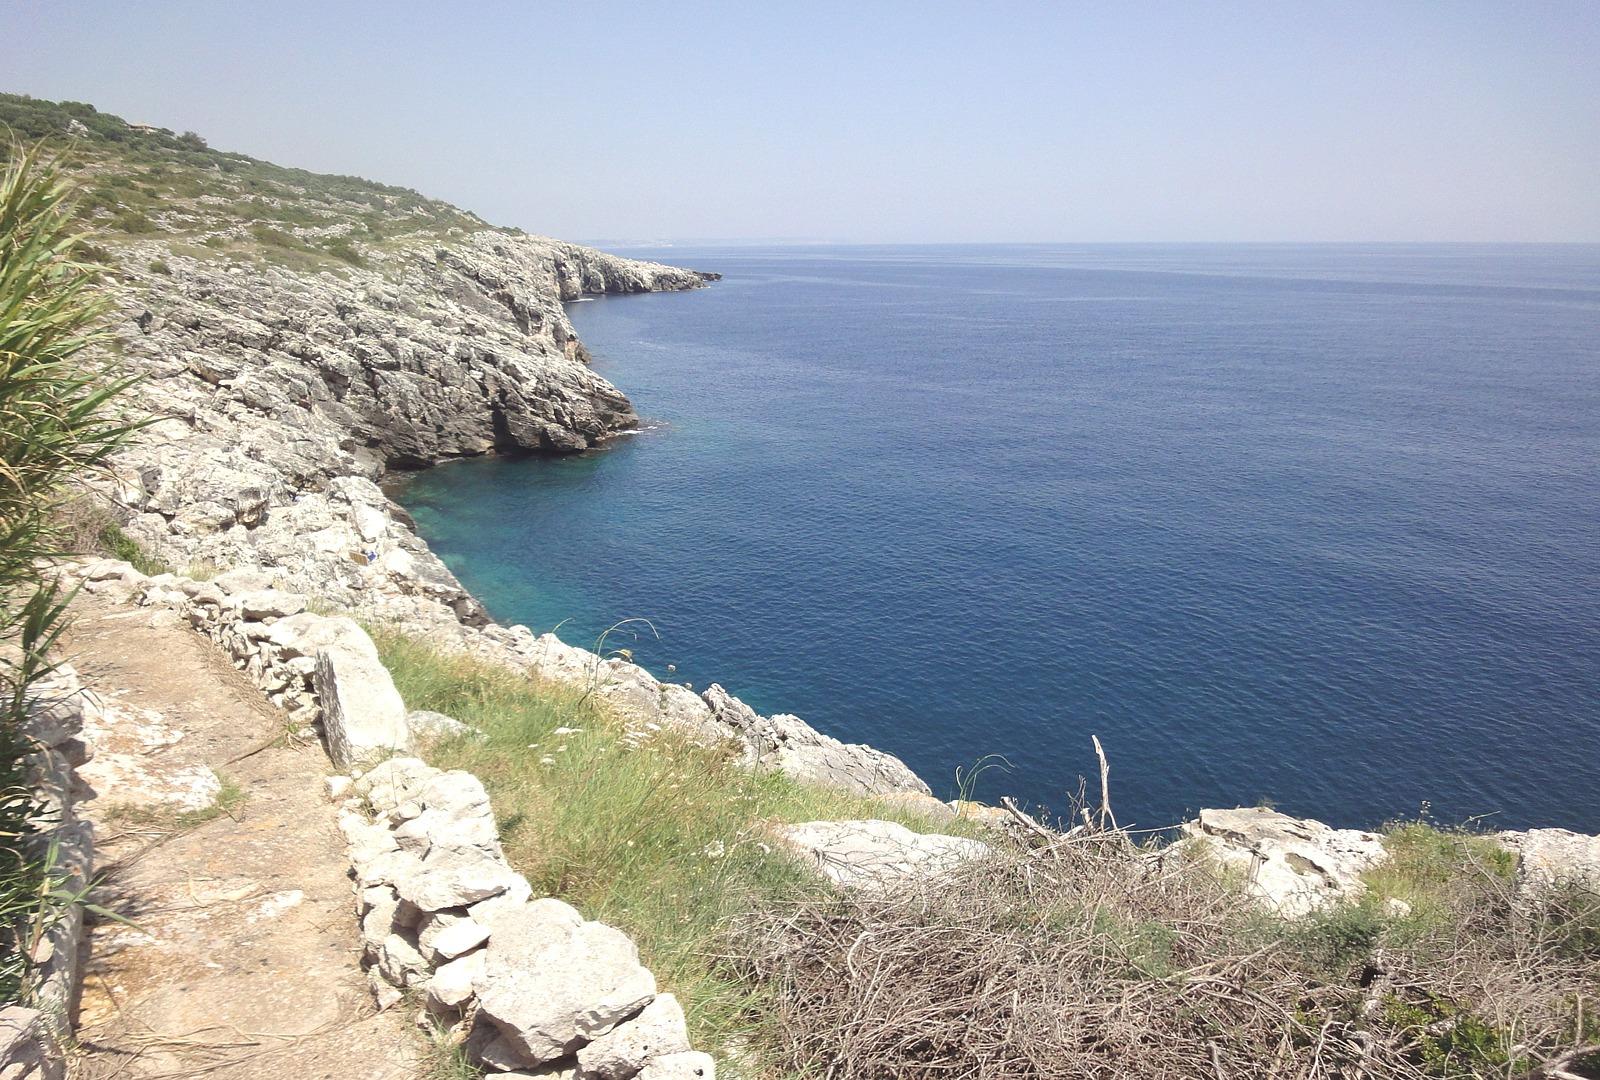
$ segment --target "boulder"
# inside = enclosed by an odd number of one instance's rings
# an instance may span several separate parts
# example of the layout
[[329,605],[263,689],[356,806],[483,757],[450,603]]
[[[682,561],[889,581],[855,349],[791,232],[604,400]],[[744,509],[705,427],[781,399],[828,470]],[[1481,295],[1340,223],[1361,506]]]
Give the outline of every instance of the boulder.
[[683,1011],[674,994],[662,992],[640,1014],[577,1051],[579,1075],[587,1080],[630,1080],[655,1058],[687,1051],[691,1049]]
[[440,739],[466,735],[482,735],[478,729],[463,723],[445,714],[426,710],[413,710],[407,714],[406,720],[408,731],[414,740]]
[[429,965],[417,948],[413,935],[396,932],[385,937],[379,953],[378,969],[386,980],[395,986],[410,986],[419,984],[428,977]]
[[[407,808],[414,803],[420,811],[397,825],[393,834],[402,847],[479,848],[498,857],[497,828],[488,797],[477,777],[462,771],[450,771],[431,776],[412,796]],[[398,805],[392,813],[401,813]]]
[[501,860],[480,851],[436,848],[423,857],[410,871],[399,876],[394,883],[400,896],[424,912],[433,912],[470,905],[506,892],[518,881],[526,889],[526,882]]
[[322,712],[323,733],[330,756],[337,767],[347,770],[408,749],[409,743],[405,707],[369,636],[351,619],[329,620],[341,624],[338,641],[318,648],[313,683]]
[[363,800],[378,814],[385,814],[404,803],[414,800],[429,780],[441,772],[414,757],[399,757],[389,759],[373,767],[355,778],[351,789],[355,796]]
[[820,875],[842,887],[872,891],[886,891],[907,882],[946,874],[968,860],[984,858],[993,850],[981,841],[939,834],[919,834],[896,822],[877,820],[821,821],[774,827],[774,836],[813,866]]
[[1250,890],[1275,910],[1288,917],[1302,916],[1342,899],[1358,897],[1366,890],[1360,875],[1388,859],[1381,840],[1376,834],[1355,830],[1336,830],[1316,820],[1293,818],[1263,806],[1246,808],[1201,810],[1198,818],[1182,825],[1187,850],[1208,855],[1224,869],[1243,874]]
[[435,954],[448,960],[453,960],[471,951],[488,940],[490,930],[469,918],[462,919],[442,929],[432,937],[430,944]]
[[428,980],[424,988],[430,1003],[436,1008],[461,1008],[469,1001],[482,981],[484,970],[484,952],[472,953],[439,965]]
[[302,595],[271,589],[262,589],[230,595],[226,606],[237,610],[242,618],[253,621],[282,618],[304,611],[306,607],[306,598]]
[[1577,833],[1563,829],[1548,828],[1498,834],[1496,839],[1519,855],[1516,885],[1519,900],[1533,902],[1565,890],[1581,890],[1600,896],[1600,836]]
[[479,1010],[532,1065],[559,1060],[639,1013],[655,996],[655,978],[639,962],[636,946],[624,933],[599,923],[584,921],[576,911],[559,901],[544,899],[497,918],[485,954],[485,973],[479,996]]
[[224,594],[231,596],[238,594],[257,592],[269,589],[273,586],[275,577],[272,571],[258,567],[240,567],[220,574],[213,578],[211,583]]

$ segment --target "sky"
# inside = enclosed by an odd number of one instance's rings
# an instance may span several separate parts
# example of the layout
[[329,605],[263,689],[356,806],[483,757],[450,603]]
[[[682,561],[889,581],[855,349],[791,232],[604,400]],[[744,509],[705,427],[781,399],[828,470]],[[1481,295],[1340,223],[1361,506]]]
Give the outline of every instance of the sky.
[[1,0],[0,90],[87,102],[131,120],[202,133],[213,145],[285,164],[405,185],[530,231],[586,241],[786,239],[842,242],[1367,241],[1600,241],[1600,3],[1594,0],[1163,2],[755,3],[297,2]]

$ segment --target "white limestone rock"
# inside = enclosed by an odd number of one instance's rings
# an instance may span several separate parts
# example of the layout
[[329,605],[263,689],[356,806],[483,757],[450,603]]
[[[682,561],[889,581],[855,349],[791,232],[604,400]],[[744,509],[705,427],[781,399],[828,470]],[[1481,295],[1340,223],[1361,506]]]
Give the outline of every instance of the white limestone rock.
[[716,723],[747,748],[746,764],[777,769],[801,779],[862,794],[885,794],[896,792],[930,793],[930,788],[897,757],[863,744],[847,744],[821,733],[797,717],[785,714],[763,717],[715,683],[702,695]]
[[283,618],[304,611],[306,607],[306,598],[302,595],[284,592],[270,588],[232,594],[224,605],[227,609],[236,610],[243,619],[254,621]]
[[65,1060],[44,1014],[36,1010],[8,1004],[0,1007],[0,1077],[4,1080],[63,1080],[66,1074]]
[[497,828],[488,797],[480,781],[469,773],[458,770],[431,775],[414,794],[408,805],[415,804],[417,811],[395,827],[394,834],[402,847],[422,847],[479,848],[498,857]]
[[338,825],[345,839],[350,860],[359,871],[379,857],[398,850],[400,846],[392,831],[379,824],[367,822],[361,814],[351,811],[341,811],[338,820]]
[[692,1051],[668,1055],[655,1059],[638,1074],[639,1080],[715,1080],[716,1071],[714,1059],[704,1053]]
[[385,814],[404,803],[413,801],[432,777],[439,775],[440,771],[413,757],[397,757],[379,763],[357,777],[352,785],[352,792],[367,803],[375,813]]
[[407,714],[406,723],[413,740],[427,740],[447,738],[468,735],[483,735],[478,729],[457,720],[445,714],[426,710],[413,710]]
[[513,882],[526,882],[502,861],[476,850],[435,848],[393,882],[402,898],[424,912],[436,912],[446,909],[464,907],[501,894],[514,887]]
[[424,987],[429,1003],[437,1009],[460,1008],[470,1001],[483,979],[485,954],[481,950],[438,965]]
[[818,821],[776,827],[773,834],[823,876],[842,887],[870,891],[886,891],[910,881],[945,875],[969,860],[985,858],[993,849],[977,840],[940,834],[919,834],[896,822],[877,820],[848,821]]
[[611,927],[583,920],[574,909],[558,901],[548,899],[531,902],[518,912],[505,913],[494,923],[485,956],[485,973],[479,996],[479,1010],[532,1065],[556,1061],[639,1013],[655,997],[655,978],[639,962],[636,947],[626,935]]
[[1582,890],[1600,896],[1600,836],[1584,834],[1562,829],[1548,828],[1498,834],[1496,839],[1519,855],[1516,885],[1519,901],[1536,902],[1564,890]]
[[453,960],[475,949],[489,939],[489,929],[468,918],[463,918],[458,921],[442,929],[432,937],[430,945],[436,955],[449,960]]
[[322,712],[323,731],[329,754],[337,767],[348,770],[409,749],[409,736],[405,721],[406,709],[370,638],[353,620],[341,619],[340,640],[317,649],[314,685]]
[[1366,890],[1360,874],[1386,861],[1388,856],[1378,835],[1358,830],[1336,830],[1319,821],[1293,818],[1265,807],[1202,810],[1197,819],[1181,826],[1190,850],[1205,853],[1224,868],[1244,875],[1252,893],[1283,915],[1293,918],[1315,911],[1342,899],[1359,897]]
[[387,981],[396,986],[408,986],[418,985],[429,976],[429,965],[416,947],[414,939],[411,935],[399,932],[388,934],[384,940],[379,952],[378,969]]
[[691,1050],[683,1009],[672,993],[658,994],[637,1016],[578,1050],[579,1076],[587,1080],[630,1080],[655,1058]]

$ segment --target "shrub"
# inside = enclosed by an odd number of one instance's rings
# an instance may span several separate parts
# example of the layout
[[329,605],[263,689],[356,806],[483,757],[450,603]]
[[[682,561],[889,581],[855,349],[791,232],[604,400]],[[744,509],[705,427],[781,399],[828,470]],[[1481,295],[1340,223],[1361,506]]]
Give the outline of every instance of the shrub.
[[1585,953],[1573,921],[1508,903],[1498,855],[1478,862],[1481,840],[1439,830],[1402,832],[1400,880],[1426,885],[1441,915],[1420,921],[1391,913],[1377,894],[1294,922],[1267,913],[1206,861],[1140,849],[1124,833],[1085,830],[1030,850],[1000,842],[996,856],[946,877],[884,894],[838,895],[750,909],[736,921],[721,952],[740,977],[765,987],[768,1010],[751,1025],[752,1044],[781,1072],[853,1080],[891,1076],[916,1080],[972,1075],[1001,1080],[1071,1077],[1360,1077],[1375,1080],[1589,1076],[1600,1026],[1593,1018],[1600,958]]
[[60,632],[65,600],[52,580],[41,580],[36,561],[59,552],[58,508],[71,479],[101,463],[127,436],[131,428],[108,416],[107,404],[127,384],[84,362],[84,352],[101,339],[94,326],[105,308],[90,291],[93,275],[89,266],[74,259],[69,188],[56,165],[45,163],[41,147],[11,149],[0,185],[0,1002],[26,996],[28,968],[27,942],[36,939],[54,904],[51,856],[37,835],[39,807],[31,796],[25,764],[31,749],[22,730],[30,686],[50,669],[47,654]]
[[339,260],[358,267],[365,266],[365,259],[346,239],[340,238],[329,241],[323,248],[331,256]]
[[119,231],[131,234],[147,234],[157,231],[157,226],[154,221],[141,211],[129,209],[117,214],[110,223],[110,227]]

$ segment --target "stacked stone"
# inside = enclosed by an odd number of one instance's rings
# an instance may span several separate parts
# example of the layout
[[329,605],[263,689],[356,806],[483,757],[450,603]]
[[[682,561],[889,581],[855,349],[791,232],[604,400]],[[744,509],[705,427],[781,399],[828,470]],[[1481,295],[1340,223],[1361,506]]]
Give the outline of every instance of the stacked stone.
[[[54,849],[52,871],[62,892],[79,895],[93,874],[93,836],[90,824],[77,813],[77,802],[91,795],[75,770],[87,761],[91,753],[81,737],[86,711],[97,707],[70,665],[62,664],[29,688],[27,710],[21,733],[33,748],[25,760],[27,783],[37,801],[36,834],[28,841],[39,850]],[[0,1078],[58,1078],[65,1073],[60,1041],[70,1035],[69,1011],[82,975],[79,958],[83,927],[82,905],[74,903],[60,913],[34,948],[32,1008],[10,1005],[0,1010]]]
[[79,568],[88,590],[169,612],[168,618],[185,620],[217,643],[296,727],[319,725],[332,760],[346,770],[409,748],[410,740],[404,705],[368,634],[350,618],[321,616],[306,610],[306,597],[273,588],[271,572],[257,569],[233,570],[206,582],[167,574],[146,576],[126,563],[103,559]]
[[369,978],[380,1008],[392,1007],[408,992],[416,994],[425,1013],[482,1068],[511,1077],[570,1077],[588,1080],[715,1078],[711,1057],[691,1050],[682,1009],[671,993],[659,993],[632,940],[613,927],[589,920],[555,898],[534,899],[527,881],[508,866],[497,839],[495,819],[481,782],[466,772],[437,770],[414,758],[395,758],[353,778],[331,778],[330,793],[344,799],[339,821],[350,851]]

